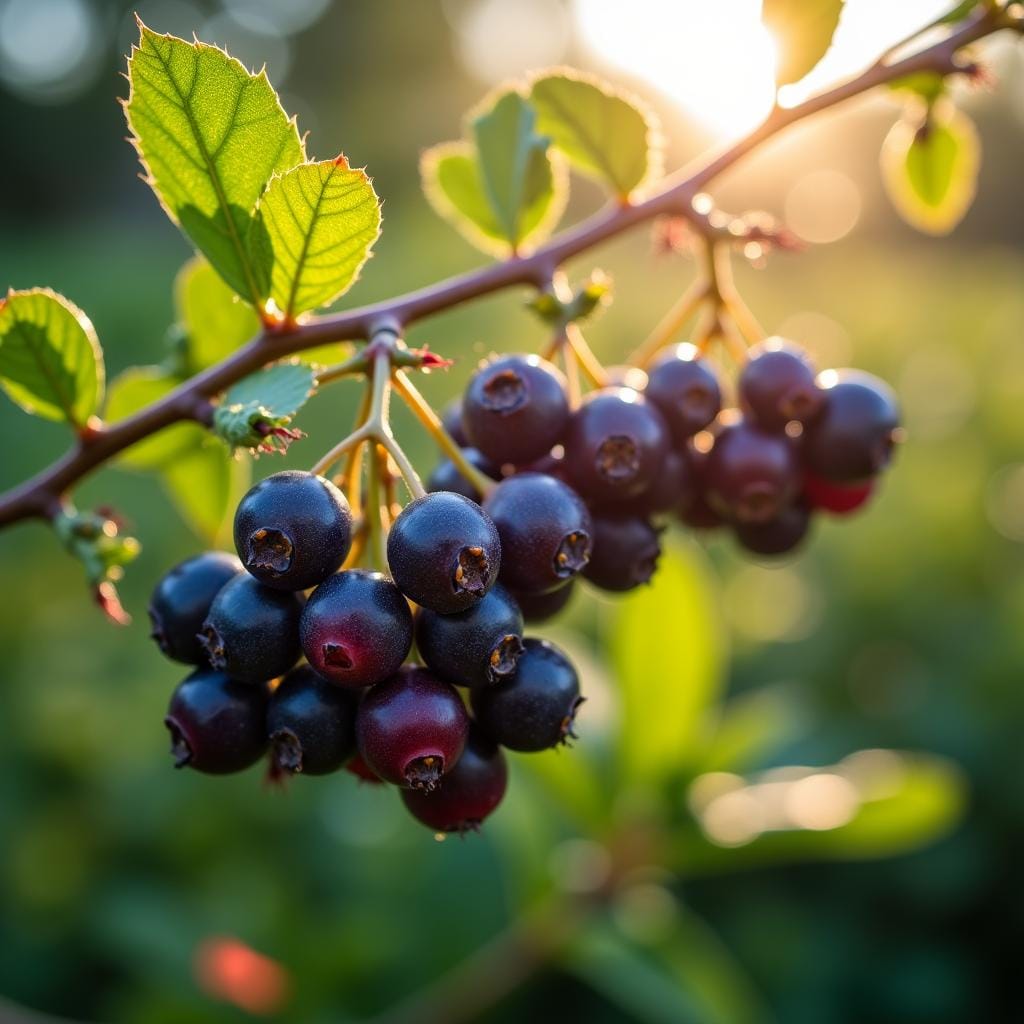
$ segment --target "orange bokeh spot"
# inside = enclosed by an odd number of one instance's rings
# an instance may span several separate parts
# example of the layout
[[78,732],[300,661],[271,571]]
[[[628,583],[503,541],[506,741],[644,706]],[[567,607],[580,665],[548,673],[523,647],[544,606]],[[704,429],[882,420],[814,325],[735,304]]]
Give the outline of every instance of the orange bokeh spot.
[[255,951],[237,939],[215,936],[204,940],[196,949],[193,964],[197,983],[210,996],[231,1003],[252,1014],[270,1014],[280,1009],[286,1000],[289,984],[288,974],[277,962]]

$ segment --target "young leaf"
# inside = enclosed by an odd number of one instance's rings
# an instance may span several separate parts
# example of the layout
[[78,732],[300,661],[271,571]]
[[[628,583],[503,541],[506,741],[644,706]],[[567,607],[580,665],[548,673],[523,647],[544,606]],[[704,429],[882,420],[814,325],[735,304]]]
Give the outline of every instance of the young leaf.
[[101,349],[93,325],[77,306],[49,289],[33,289],[25,291],[10,291],[5,299],[0,299],[0,387],[25,411],[53,420],[64,420],[80,428],[96,410],[102,399],[104,384],[104,367]]
[[[129,368],[111,382],[106,404],[105,415],[109,421],[116,422],[165,396],[182,382],[157,365]],[[173,425],[143,440],[118,455],[118,464],[125,468],[136,470],[146,470],[160,467],[196,449],[204,441],[206,430],[194,423],[183,423]]]
[[351,286],[380,232],[380,203],[364,170],[350,168],[343,155],[335,160],[304,164],[273,180],[258,207],[266,232],[254,237],[256,246],[269,242],[270,297],[288,320],[333,301]]
[[554,145],[580,170],[608,185],[620,199],[628,199],[631,193],[662,170],[662,153],[660,136],[652,113],[595,78],[584,77],[580,73],[565,70],[534,79],[529,100],[537,112],[536,131],[550,137]]
[[291,169],[305,159],[295,120],[287,117],[263,70],[255,76],[219,48],[153,32],[140,22],[140,40],[128,60],[130,92],[125,108],[129,127],[150,183],[168,213],[236,293],[259,307],[266,295],[269,269],[253,261],[251,234],[261,229],[253,211],[271,176]]
[[284,448],[300,434],[287,428],[294,416],[315,390],[315,373],[309,365],[296,361],[288,361],[275,364],[248,376],[231,387],[225,394],[214,415],[214,430],[231,448],[246,447],[271,452],[276,450],[275,440]]
[[618,674],[622,707],[621,748],[625,774],[632,780],[651,783],[680,770],[700,753],[699,743],[710,709],[721,687],[725,656],[724,633],[708,571],[694,548],[670,548],[665,551],[653,584],[630,593],[620,604],[611,637],[611,655]]
[[500,95],[493,104],[475,117],[471,125],[484,192],[506,238],[514,249],[539,228],[553,208],[556,185],[551,159],[548,153],[549,139],[538,132],[536,126],[537,114],[518,91],[510,91]]
[[252,307],[239,300],[236,294],[206,260],[197,256],[185,264],[177,275],[174,292],[177,315],[186,335],[187,364],[192,372],[197,372],[219,361],[253,338],[260,330],[260,322]]
[[221,541],[232,520],[233,509],[251,483],[251,460],[244,458],[231,458],[222,444],[207,438],[205,442],[166,464],[161,473],[162,484],[183,518],[193,531],[206,543],[215,546]]
[[919,126],[912,121],[902,120],[896,123],[883,144],[881,159],[883,179],[891,201],[904,220],[921,231],[934,235],[948,234],[962,220],[974,198],[980,161],[980,143],[973,122],[964,114],[949,106],[940,105],[932,108],[925,125]]
[[779,54],[776,72],[776,83],[781,86],[799,81],[815,67],[828,50],[841,15],[844,0],[763,0],[762,21],[776,39]]

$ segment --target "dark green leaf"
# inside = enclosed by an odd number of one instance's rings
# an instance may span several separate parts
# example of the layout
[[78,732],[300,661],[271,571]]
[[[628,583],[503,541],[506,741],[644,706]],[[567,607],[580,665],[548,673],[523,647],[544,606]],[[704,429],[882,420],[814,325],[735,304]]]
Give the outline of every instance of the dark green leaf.
[[828,50],[841,15],[844,0],[763,0],[762,21],[775,38],[779,54],[776,72],[776,80],[779,86],[799,81],[815,67]]
[[249,376],[233,385],[223,397],[214,414],[214,430],[232,449],[240,447],[274,451],[274,436],[282,438],[285,445],[297,435],[288,430],[288,425],[315,389],[316,379],[313,367],[295,360],[275,364]]
[[883,146],[881,160],[883,178],[890,198],[900,215],[914,227],[931,234],[947,234],[962,220],[974,198],[980,161],[980,143],[973,122],[962,112],[941,104],[932,110],[924,126],[919,128],[913,121],[901,120],[891,130]]
[[577,72],[562,71],[533,80],[529,100],[538,113],[536,131],[549,137],[575,167],[608,185],[617,196],[624,199],[645,182],[661,172],[661,141],[652,114],[635,100],[628,99],[598,79],[585,77]]
[[350,168],[344,156],[333,160],[301,165],[272,181],[258,208],[267,232],[256,237],[269,243],[270,251],[260,259],[270,259],[270,298],[288,319],[333,301],[352,285],[380,231],[380,203],[364,170]]
[[140,22],[140,40],[129,60],[130,95],[125,105],[129,126],[149,181],[165,208],[235,292],[260,308],[268,291],[267,269],[252,260],[251,253],[256,246],[251,235],[260,228],[255,213],[256,203],[274,174],[286,172],[304,160],[304,152],[295,122],[287,117],[263,70],[255,76],[217,47],[154,33]]
[[25,291],[11,291],[0,303],[0,386],[25,411],[53,420],[64,420],[76,426],[82,426],[100,405],[104,386],[104,368],[101,349],[92,323],[78,307],[49,289],[34,289]]

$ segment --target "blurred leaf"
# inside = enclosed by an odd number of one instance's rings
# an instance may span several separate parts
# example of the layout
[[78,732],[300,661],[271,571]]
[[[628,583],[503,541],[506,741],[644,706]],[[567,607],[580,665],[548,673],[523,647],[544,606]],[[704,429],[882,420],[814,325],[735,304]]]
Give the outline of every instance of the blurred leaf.
[[316,378],[314,368],[296,359],[274,364],[246,377],[229,388],[214,412],[213,431],[232,448],[245,447],[270,451],[275,450],[274,438],[280,438],[284,449],[292,440],[303,435],[287,428],[295,415],[315,390]]
[[667,546],[652,584],[635,590],[621,601],[611,636],[611,652],[619,682],[622,705],[621,747],[624,773],[633,781],[656,781],[676,772],[699,755],[708,713],[720,690],[726,656],[724,631],[709,570],[695,546]]
[[704,925],[677,907],[677,925],[651,942],[632,941],[607,919],[596,920],[583,929],[568,954],[566,966],[597,991],[625,1011],[629,1019],[654,1024],[738,1024],[765,1019],[763,1011],[749,981],[718,940]]
[[963,0],[945,15],[938,20],[938,24],[949,24],[956,23],[965,19],[975,10],[981,6],[980,0]]
[[[505,241],[505,235],[490,206],[486,195],[472,144],[465,142],[455,142],[435,146],[425,152],[421,160],[421,175],[425,194],[437,213],[455,225],[471,242],[488,251],[494,250],[494,241]],[[503,253],[503,245],[496,250]]]
[[900,120],[892,128],[883,145],[881,156],[883,179],[891,201],[904,220],[923,232],[939,235],[949,233],[962,220],[974,198],[980,161],[980,141],[973,123],[966,115],[949,105],[939,105],[932,108],[925,125],[920,127],[912,121]]
[[861,802],[847,824],[819,830],[792,828],[761,833],[744,845],[718,846],[697,831],[679,838],[674,857],[678,869],[686,874],[733,871],[747,866],[820,860],[851,860],[887,857],[918,849],[948,833],[962,817],[966,797],[964,779],[954,763],[928,755],[897,755],[890,752],[877,752],[893,759],[893,768],[884,775],[857,787]]
[[233,458],[221,442],[208,438],[205,442],[165,464],[161,472],[162,483],[184,520],[203,541],[212,546],[217,546],[231,523],[234,508],[251,483],[251,463],[249,459]]
[[896,79],[888,85],[890,89],[897,92],[909,92],[918,96],[927,103],[934,103],[945,91],[945,79],[942,74],[932,71],[921,71]]
[[781,86],[799,81],[815,67],[828,50],[841,15],[844,0],[763,0],[762,21],[775,38],[779,57],[776,70],[776,83]]
[[99,406],[103,395],[104,371],[102,352],[93,326],[82,310],[50,289],[32,289],[25,291],[10,291],[0,303],[0,387],[25,411],[52,420],[64,420],[76,426],[82,426]]
[[536,129],[541,135],[547,135],[575,166],[608,185],[621,198],[626,199],[639,186],[661,172],[661,144],[651,112],[598,79],[565,70],[535,79],[531,85],[530,100],[538,115]]
[[721,771],[740,772],[757,766],[768,756],[808,729],[808,716],[800,703],[798,694],[789,686],[777,685],[746,693],[732,699],[725,704],[702,757],[700,766],[703,771]]
[[165,209],[236,293],[259,307],[267,294],[267,270],[252,259],[254,248],[251,233],[260,226],[253,210],[272,176],[290,170],[305,159],[295,120],[288,118],[263,70],[255,76],[217,47],[158,34],[139,22],[140,40],[128,60],[130,92],[125,108],[130,129],[149,181]]
[[593,831],[599,831],[607,821],[610,808],[607,792],[602,786],[593,764],[583,751],[573,751],[558,748],[539,753],[523,760],[523,768],[534,776],[564,810],[572,814],[581,826]]
[[204,258],[197,256],[183,266],[175,281],[175,300],[178,318],[186,331],[189,368],[194,371],[205,369],[235,351],[255,336],[260,331],[260,321],[252,307],[243,302]]
[[[162,398],[179,385],[180,381],[166,373],[160,366],[132,367],[112,380],[107,398],[105,416],[111,422],[118,422],[140,409]],[[182,423],[173,425],[145,439],[121,453],[117,460],[119,465],[127,468],[143,470],[156,468],[201,444],[206,431],[195,423]]]
[[380,203],[364,170],[350,168],[343,155],[335,159],[302,165],[272,180],[258,207],[267,233],[254,235],[257,246],[264,240],[270,243],[269,253],[258,257],[262,263],[268,257],[270,270],[270,297],[289,320],[303,313],[334,301],[352,285],[380,232]]

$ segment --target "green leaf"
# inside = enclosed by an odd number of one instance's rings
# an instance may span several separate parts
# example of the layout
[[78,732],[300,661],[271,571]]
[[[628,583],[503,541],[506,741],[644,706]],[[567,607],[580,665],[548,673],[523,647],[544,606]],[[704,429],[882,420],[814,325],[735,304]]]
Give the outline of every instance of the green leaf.
[[799,81],[815,67],[828,50],[841,15],[844,0],[763,0],[762,21],[775,38],[779,55],[776,71],[776,81],[779,86]]
[[468,141],[440,144],[425,151],[421,159],[421,177],[425,194],[437,213],[452,223],[473,244],[485,250],[505,254],[507,239],[487,199],[473,146]]
[[899,78],[888,84],[891,90],[897,92],[909,92],[919,97],[928,104],[932,104],[944,94],[946,86],[945,77],[940,73],[932,71],[920,71]]
[[178,317],[187,337],[188,366],[193,373],[206,368],[226,357],[253,338],[260,329],[260,321],[253,308],[240,300],[206,259],[197,256],[185,264],[178,274],[175,283],[175,301]]
[[251,482],[251,459],[232,458],[222,443],[209,439],[168,463],[162,468],[161,479],[166,491],[187,524],[207,544],[216,545],[223,539],[233,519],[233,510]]
[[253,261],[252,252],[266,252],[251,237],[261,229],[254,208],[272,176],[289,170],[306,159],[295,121],[287,117],[264,71],[254,75],[217,47],[158,34],[139,22],[140,40],[129,59],[130,94],[125,106],[129,127],[149,181],[166,210],[236,293],[260,308],[267,293],[270,268]]
[[[163,368],[156,366],[132,367],[111,381],[105,410],[106,418],[112,422],[117,422],[165,396],[182,382],[167,373]],[[118,458],[118,464],[125,468],[137,470],[146,470],[159,467],[199,447],[206,437],[206,430],[194,423],[179,423],[158,432],[127,449]]]
[[[755,811],[758,789],[748,790],[755,799],[749,810],[754,814],[750,840],[734,846],[717,845],[698,831],[680,837],[672,855],[680,870],[697,875],[768,864],[824,860],[849,860],[887,857],[924,847],[949,832],[963,816],[967,792],[961,772],[954,764],[935,756],[900,754],[889,751],[865,751],[829,768],[775,770],[772,777],[791,784],[816,774],[840,775],[854,786],[855,803],[846,822],[835,827],[799,827],[799,822],[759,832],[763,812]],[[836,798],[824,789],[812,811],[834,810]],[[793,799],[773,791],[765,808],[789,807]]]
[[937,24],[953,24],[965,20],[970,14],[981,6],[978,0],[963,0],[945,15],[938,20]]
[[227,391],[214,413],[214,430],[231,448],[244,447],[272,451],[274,436],[283,438],[285,445],[299,435],[287,429],[288,425],[315,390],[316,381],[314,368],[295,359],[274,364],[239,381]]
[[611,653],[617,673],[622,705],[620,744],[624,771],[629,780],[643,782],[660,781],[700,756],[710,712],[721,687],[726,655],[723,625],[709,569],[695,546],[675,546],[667,547],[652,584],[632,592],[620,603],[611,637]]
[[662,154],[660,138],[652,113],[636,101],[627,98],[596,78],[585,77],[577,72],[562,71],[533,80],[529,100],[537,112],[536,131],[550,137],[554,145],[580,170],[608,185],[617,196],[626,200],[631,193],[662,170]]
[[304,164],[273,180],[258,207],[267,233],[257,236],[256,244],[270,242],[270,297],[289,321],[307,311],[333,302],[352,285],[380,232],[380,203],[364,170],[350,168],[343,155],[334,160]]
[[918,230],[935,235],[948,234],[962,220],[974,199],[980,162],[980,142],[974,124],[966,115],[949,105],[941,104],[932,108],[923,126],[909,120],[901,120],[895,124],[884,142],[881,154],[882,175],[890,200],[903,219]]
[[11,291],[0,303],[0,387],[25,411],[53,420],[63,420],[81,427],[97,409],[102,399],[104,384],[104,369],[102,353],[93,325],[77,306],[49,289],[32,289],[25,291]]

